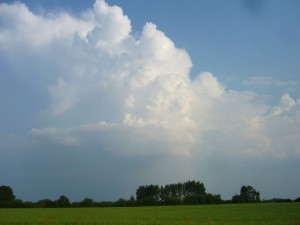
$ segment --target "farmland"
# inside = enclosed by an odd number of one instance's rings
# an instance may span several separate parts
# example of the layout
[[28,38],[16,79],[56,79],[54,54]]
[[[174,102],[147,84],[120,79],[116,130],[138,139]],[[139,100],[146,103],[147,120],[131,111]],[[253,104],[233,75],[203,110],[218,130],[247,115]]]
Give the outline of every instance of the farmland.
[[275,225],[279,224],[290,225],[300,225],[300,203],[257,203],[255,204],[236,204],[189,206],[174,206],[118,208],[68,208],[42,209],[38,208],[24,209],[0,209],[0,225],[38,225],[42,224],[47,225],[94,225],[98,224],[102,225],[146,225],[150,224],[165,225],[176,225],[187,224],[191,225],[208,224],[226,224],[231,225],[250,224],[269,224]]

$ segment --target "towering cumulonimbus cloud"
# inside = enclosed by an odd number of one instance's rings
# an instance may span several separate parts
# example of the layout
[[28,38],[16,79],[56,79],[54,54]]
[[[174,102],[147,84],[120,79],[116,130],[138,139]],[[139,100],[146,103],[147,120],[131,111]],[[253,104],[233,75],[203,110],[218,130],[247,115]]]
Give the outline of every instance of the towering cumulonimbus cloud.
[[161,156],[163,161],[148,171],[156,171],[155,168],[161,169],[165,165],[171,165],[176,178],[176,167],[180,169],[180,176],[185,176],[198,169],[199,165],[196,159],[200,160],[211,155],[259,157],[288,157],[300,154],[300,116],[299,112],[300,100],[293,99],[288,93],[284,94],[278,106],[269,105],[253,92],[229,90],[211,72],[203,72],[191,79],[190,72],[193,63],[185,49],[179,49],[154,23],[146,23],[140,35],[133,35],[130,20],[118,6],[110,6],[103,0],[97,0],[93,7],[76,16],[63,12],[42,13],[38,14],[31,11],[24,4],[17,2],[13,4],[0,3],[0,64],[12,69],[9,75],[26,84],[34,94],[32,101],[44,102],[34,109],[41,122],[32,125],[31,137],[40,149],[50,143],[63,151],[66,148],[87,148],[107,154],[136,155],[151,155],[151,159]]
[[[191,79],[189,72],[192,66],[191,59],[185,50],[176,48],[173,42],[152,23],[146,23],[139,37],[133,36],[130,20],[118,6],[109,6],[104,0],[97,0],[92,9],[83,12],[78,18],[63,12],[44,14],[34,14],[23,3],[1,4],[1,27],[0,40],[2,52],[10,59],[12,64],[21,64],[24,74],[19,70],[16,76],[24,76],[32,83],[38,81],[50,98],[50,104],[47,110],[47,127],[54,127],[50,129],[52,137],[56,130],[66,129],[67,136],[72,136],[72,128],[78,129],[86,124],[96,124],[100,121],[130,130],[134,127],[141,129],[156,129],[155,133],[159,136],[162,132],[174,146],[169,146],[176,152],[190,152],[196,145],[201,143],[202,134],[218,131],[227,133],[229,129],[233,136],[244,134],[242,139],[252,139],[257,131],[258,127],[264,127],[265,123],[273,118],[267,115],[267,111],[272,111],[273,116],[280,116],[281,112],[288,113],[293,108],[299,106],[299,100],[293,100],[287,93],[283,96],[281,106],[288,100],[288,107],[275,107],[273,112],[268,105],[257,100],[258,96],[253,93],[241,92],[229,90],[217,80],[215,76],[208,72],[200,73],[198,77]],[[48,128],[34,128],[33,134],[47,135]],[[35,65],[35,58],[40,62],[40,66]],[[252,151],[265,151],[260,148]],[[258,142],[266,135],[262,134]],[[254,126],[250,121],[256,121]],[[75,141],[76,137],[69,139]]]

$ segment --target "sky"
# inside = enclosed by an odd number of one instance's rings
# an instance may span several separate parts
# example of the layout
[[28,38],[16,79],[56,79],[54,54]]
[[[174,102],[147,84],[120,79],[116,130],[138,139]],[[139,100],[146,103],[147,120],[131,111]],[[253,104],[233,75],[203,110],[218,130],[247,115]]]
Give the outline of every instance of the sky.
[[261,193],[261,198],[296,198],[300,196],[300,80],[300,2],[296,0],[244,0],[130,1],[122,0],[54,1],[30,0],[19,1],[1,0],[0,8],[0,185],[10,185],[18,199],[34,201],[47,198],[54,200],[63,194],[73,201],[80,201],[87,197],[100,201],[115,200],[134,196],[138,186],[152,184],[162,185],[193,180],[198,180],[204,183],[207,192],[220,195],[225,200],[240,192],[241,185],[251,185]]

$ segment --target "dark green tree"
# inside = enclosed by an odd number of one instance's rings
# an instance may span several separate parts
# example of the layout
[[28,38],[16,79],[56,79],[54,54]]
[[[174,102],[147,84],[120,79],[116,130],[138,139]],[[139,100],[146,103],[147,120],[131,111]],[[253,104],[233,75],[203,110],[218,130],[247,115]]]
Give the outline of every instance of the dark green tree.
[[254,187],[247,185],[249,186],[242,186],[240,192],[240,197],[242,202],[249,202],[247,203],[254,202],[259,202],[260,200],[260,193],[253,188]]
[[294,202],[300,202],[300,197],[299,197],[295,199]]
[[260,193],[257,191],[251,186],[245,186],[243,185],[240,190],[240,195],[236,195],[232,197],[232,202],[235,203],[251,203],[260,202]]
[[130,206],[131,207],[136,205],[136,201],[134,197],[132,195],[129,200],[127,202],[127,206]]
[[187,204],[201,204],[205,203],[205,196],[206,196],[204,184],[199,182],[200,181],[188,181],[183,184],[183,193],[184,203]]
[[164,186],[166,187],[161,187],[161,201],[166,205],[175,205],[182,204],[183,194],[183,185],[182,183],[179,183],[175,184],[169,184]]
[[122,198],[121,198],[115,202],[114,205],[115,206],[120,207],[124,207],[129,206],[127,204],[127,200]]
[[210,193],[209,193],[205,195],[205,204],[220,204],[222,202],[221,197],[220,195],[214,195]]
[[91,207],[95,206],[95,205],[94,201],[90,198],[86,198],[78,204],[80,204],[80,207]]
[[161,191],[159,186],[158,185],[154,185],[150,184],[152,185],[140,186],[139,187],[136,192],[136,199],[138,204],[143,205],[158,205],[161,197]]
[[3,186],[5,185],[1,186],[0,187],[0,201],[11,201],[15,200],[15,195],[13,193],[13,189],[11,187],[7,186]]
[[71,205],[69,200],[66,196],[62,195],[56,202],[57,202],[57,206],[63,208],[70,207],[70,205]]
[[39,208],[56,208],[57,206],[56,202],[49,199],[42,199],[35,203],[35,206]]
[[240,195],[237,194],[233,196],[232,199],[232,203],[241,203]]
[[144,199],[148,199],[159,200],[160,198],[160,189],[158,185],[148,185],[144,186],[141,186],[137,189],[136,194],[137,201],[138,200]]

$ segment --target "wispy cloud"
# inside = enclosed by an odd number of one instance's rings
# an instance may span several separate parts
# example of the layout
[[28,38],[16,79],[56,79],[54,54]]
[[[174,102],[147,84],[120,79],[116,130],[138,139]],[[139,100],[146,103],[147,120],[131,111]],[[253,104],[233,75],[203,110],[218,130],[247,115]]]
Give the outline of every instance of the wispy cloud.
[[289,87],[293,87],[297,85],[298,85],[298,83],[297,81],[287,80],[283,80],[275,79],[271,77],[259,76],[255,76],[257,77],[252,77],[248,79],[243,82],[246,85],[251,85],[272,86],[279,86],[284,87],[282,86]]

